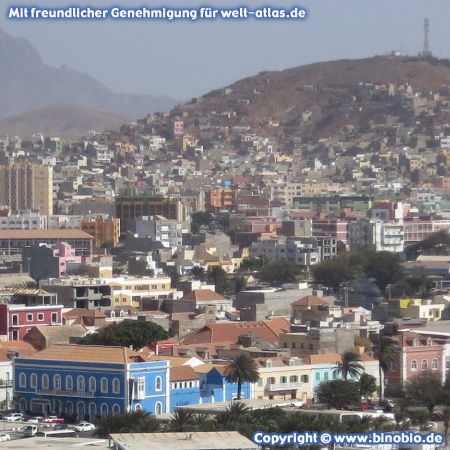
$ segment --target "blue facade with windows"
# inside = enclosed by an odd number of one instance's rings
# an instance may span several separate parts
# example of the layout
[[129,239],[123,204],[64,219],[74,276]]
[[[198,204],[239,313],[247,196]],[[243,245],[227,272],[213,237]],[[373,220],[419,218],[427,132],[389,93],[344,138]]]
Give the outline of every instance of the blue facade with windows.
[[[202,403],[209,403],[229,401],[233,400],[237,398],[238,387],[238,383],[229,383],[226,379],[223,373],[224,366],[219,367],[214,367],[206,373],[199,373],[200,377],[200,394]],[[241,399],[247,399],[251,398],[251,383],[246,382],[241,384]]]
[[156,414],[168,412],[169,404],[169,363],[165,361],[149,361],[138,353],[121,347],[78,346],[63,345],[51,347],[29,358],[15,358],[14,363],[14,391],[17,409],[28,412],[48,414],[52,413],[77,419],[93,421],[101,415],[139,409],[143,409]]

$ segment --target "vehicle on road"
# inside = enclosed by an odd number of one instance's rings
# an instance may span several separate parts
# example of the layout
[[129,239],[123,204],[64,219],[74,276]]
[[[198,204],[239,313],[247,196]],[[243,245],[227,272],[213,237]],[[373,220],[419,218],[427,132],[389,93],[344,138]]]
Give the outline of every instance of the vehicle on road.
[[4,417],[4,421],[5,420],[9,422],[19,421],[23,421],[24,420],[24,416],[20,413],[10,413]]
[[28,423],[36,423],[36,424],[41,422],[43,418],[40,416],[33,416],[35,417],[31,417],[25,421]]
[[91,431],[95,430],[95,425],[91,423],[87,422],[82,422],[74,427],[74,430],[77,432],[84,432]]
[[2,442],[9,441],[10,439],[10,435],[6,433],[0,433],[0,442]]
[[45,417],[42,421],[44,423],[64,423],[66,419],[55,416],[47,416],[49,417]]
[[24,437],[31,437],[35,436],[38,432],[38,426],[36,425],[27,425],[24,429]]
[[53,430],[65,430],[69,429],[69,428],[68,424],[64,423],[57,423],[53,426]]

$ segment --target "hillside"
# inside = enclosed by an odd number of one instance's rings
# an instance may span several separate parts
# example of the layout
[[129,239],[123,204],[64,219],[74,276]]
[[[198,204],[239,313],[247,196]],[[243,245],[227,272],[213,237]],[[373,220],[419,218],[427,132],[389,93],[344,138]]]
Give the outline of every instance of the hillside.
[[48,136],[57,136],[66,139],[77,139],[84,135],[91,130],[101,131],[106,130],[117,130],[122,125],[128,121],[126,118],[96,110],[78,106],[66,105],[64,106],[55,106],[31,112],[13,116],[0,121],[0,135],[5,134],[12,136],[16,135],[25,138],[29,138],[35,133],[42,133]]
[[[228,87],[210,92],[193,103],[182,106],[180,110],[189,114],[188,126],[202,116],[212,117],[210,125],[225,126],[249,125],[264,135],[284,133],[318,136],[335,131],[345,123],[356,124],[363,118],[372,117],[385,108],[387,102],[361,102],[364,93],[374,89],[379,84],[411,85],[415,92],[437,91],[442,85],[450,85],[450,68],[444,64],[408,57],[398,57],[378,56],[359,60],[345,60],[317,63],[280,71],[262,72],[255,76],[238,81]],[[354,109],[354,115],[348,112]]]
[[2,100],[0,104],[0,118],[6,117],[52,106],[68,105],[72,104],[110,112],[134,119],[145,115],[150,112],[169,110],[177,103],[174,99],[149,95],[117,94],[111,91],[102,84],[90,76],[67,67],[55,68],[45,65],[37,51],[30,42],[24,39],[11,37],[0,29],[0,84],[2,88]]

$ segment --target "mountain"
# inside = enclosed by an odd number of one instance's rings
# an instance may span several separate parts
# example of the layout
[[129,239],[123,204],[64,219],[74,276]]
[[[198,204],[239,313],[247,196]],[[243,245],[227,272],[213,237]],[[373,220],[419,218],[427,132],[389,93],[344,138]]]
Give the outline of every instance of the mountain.
[[416,57],[378,56],[363,59],[323,62],[277,71],[268,71],[240,80],[225,88],[212,91],[188,104],[177,107],[179,113],[185,117],[185,128],[198,121],[198,117],[208,117],[208,127],[237,126],[250,126],[254,131],[267,136],[283,134],[306,137],[323,137],[339,130],[344,125],[354,125],[359,126],[361,122],[376,117],[377,113],[388,114],[396,106],[393,97],[373,101],[363,100],[372,94],[371,100],[376,99],[377,85],[392,83],[397,88],[411,86],[415,92],[427,94],[431,91],[436,92],[444,85],[450,86],[450,60],[425,59]]
[[23,138],[29,138],[35,133],[42,133],[47,136],[56,136],[66,139],[77,139],[84,135],[91,130],[101,131],[106,130],[116,130],[129,120],[123,117],[84,107],[69,105],[54,106],[6,118],[0,121],[0,135],[5,134],[12,136],[19,136]]
[[67,67],[55,68],[45,65],[37,51],[30,42],[22,38],[15,38],[0,30],[0,85],[2,89],[2,99],[0,103],[0,118],[6,117],[52,106],[69,105],[77,105],[109,112],[134,119],[144,116],[150,112],[168,110],[177,104],[176,100],[166,97],[157,97],[150,95],[118,94],[113,92],[90,76]]

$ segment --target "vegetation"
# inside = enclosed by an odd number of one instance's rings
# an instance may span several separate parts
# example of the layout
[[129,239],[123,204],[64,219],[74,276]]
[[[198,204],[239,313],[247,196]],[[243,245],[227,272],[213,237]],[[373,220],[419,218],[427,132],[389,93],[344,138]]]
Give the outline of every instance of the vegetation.
[[228,364],[225,369],[225,377],[228,382],[233,383],[237,383],[238,387],[237,394],[237,400],[241,400],[242,383],[248,382],[253,383],[257,382],[259,378],[259,372],[256,366],[255,360],[246,353],[241,353],[241,354],[232,359]]
[[102,416],[97,425],[95,433],[101,438],[108,438],[109,434],[114,433],[150,433],[160,431],[161,428],[160,423],[155,417],[155,416],[143,410],[138,410],[129,412]]
[[444,389],[439,374],[432,372],[426,372],[422,374],[419,374],[407,383],[405,389],[406,397],[418,402],[426,407],[431,415],[436,405],[443,403],[444,396]]
[[360,378],[359,381],[359,385],[360,393],[361,397],[365,399],[369,399],[373,396],[377,389],[377,385],[375,377],[366,373],[363,373]]
[[364,369],[360,362],[360,358],[357,354],[352,351],[346,351],[341,357],[341,362],[338,363],[335,372],[336,375],[341,376],[341,374],[343,378],[346,382],[349,376],[354,379],[359,379],[360,376]]
[[317,388],[316,393],[320,402],[325,403],[335,408],[340,409],[354,405],[360,405],[361,399],[359,384],[353,381],[338,380],[323,381]]
[[399,352],[399,348],[397,342],[391,338],[387,336],[378,336],[374,340],[373,350],[376,358],[379,362],[379,395],[380,403],[384,398],[384,375],[388,370],[392,370],[397,362],[397,357]]
[[192,234],[198,234],[202,225],[207,226],[209,226],[213,219],[213,217],[211,213],[205,211],[201,211],[196,213],[192,214],[191,219],[191,230]]
[[302,274],[301,268],[296,264],[290,261],[286,260],[270,263],[265,265],[261,272],[259,276],[261,281],[269,284],[275,286],[279,286],[285,283],[290,283],[295,282],[298,276]]
[[114,323],[105,327],[94,333],[86,335],[80,344],[89,345],[104,345],[132,347],[134,351],[158,341],[164,340],[174,335],[171,331],[166,331],[159,325],[153,322],[144,322],[132,320],[125,320],[118,323]]

